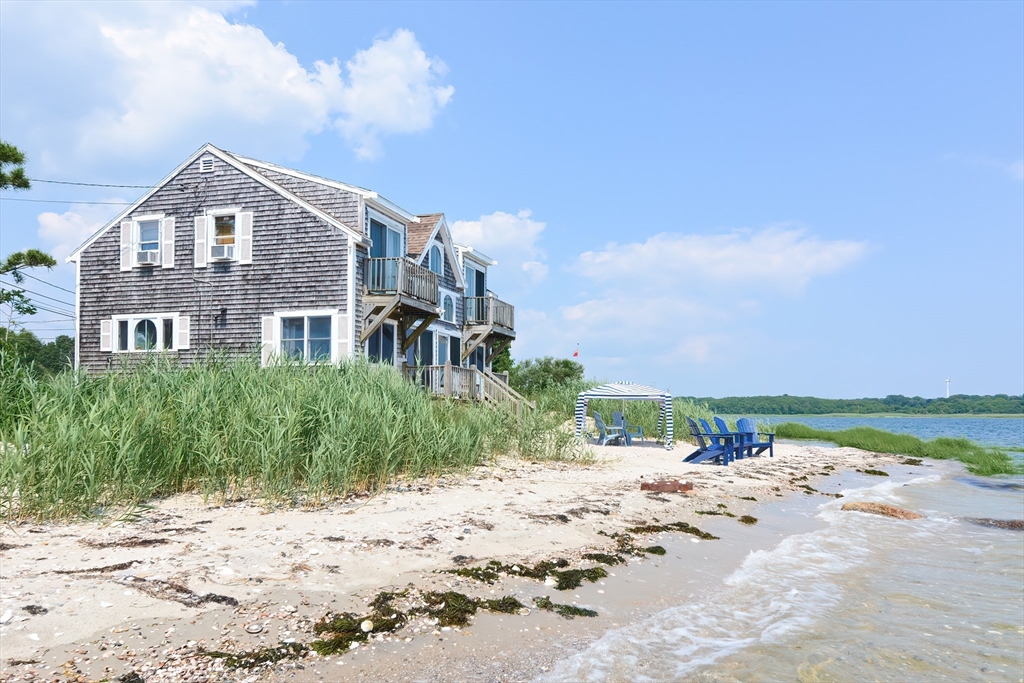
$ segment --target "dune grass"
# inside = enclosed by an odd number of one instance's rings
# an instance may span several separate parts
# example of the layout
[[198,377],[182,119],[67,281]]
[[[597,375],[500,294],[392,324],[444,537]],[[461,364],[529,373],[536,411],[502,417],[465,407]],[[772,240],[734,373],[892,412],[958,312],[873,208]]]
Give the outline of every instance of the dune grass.
[[557,428],[562,420],[539,411],[518,417],[509,410],[431,397],[390,368],[357,361],[336,366],[288,366],[261,368],[252,360],[213,360],[182,368],[157,357],[133,370],[92,376],[70,372],[38,380],[23,365],[0,358],[0,517],[48,519],[101,513],[107,508],[134,504],[184,491],[230,498],[242,496],[289,502],[309,502],[353,492],[378,490],[397,477],[438,476],[467,469],[500,454],[513,454],[534,460],[584,458],[573,435]]
[[963,438],[942,437],[926,441],[910,435],[898,434],[863,426],[837,431],[820,430],[796,423],[784,423],[776,426],[775,431],[777,436],[785,438],[827,441],[872,452],[896,454],[937,459],[954,459],[963,462],[971,473],[984,476],[1004,475],[1021,473],[1021,468],[1005,450],[981,446]]

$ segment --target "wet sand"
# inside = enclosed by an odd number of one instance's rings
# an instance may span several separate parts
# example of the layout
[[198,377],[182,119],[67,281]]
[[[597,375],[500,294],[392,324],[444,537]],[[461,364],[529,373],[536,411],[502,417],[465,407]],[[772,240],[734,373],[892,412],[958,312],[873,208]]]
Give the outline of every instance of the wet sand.
[[[146,681],[285,680],[527,681],[611,628],[650,613],[736,567],[747,553],[800,529],[797,517],[776,528],[769,524],[743,525],[736,520],[757,504],[794,495],[819,500],[820,481],[846,470],[881,468],[903,459],[850,449],[778,444],[774,460],[762,455],[723,467],[680,463],[689,450],[685,444],[672,452],[656,446],[594,448],[596,463],[584,466],[506,460],[443,480],[401,482],[380,495],[332,502],[317,508],[271,508],[249,500],[218,505],[195,496],[167,498],[129,517],[62,524],[24,524],[0,528],[0,618],[1,680],[113,680],[135,671]],[[379,591],[405,589],[460,592],[479,599],[515,595],[531,612],[525,616],[478,612],[467,627],[445,630],[425,618],[414,619],[397,633],[377,635],[345,654],[328,657],[309,655],[251,669],[231,669],[202,651],[244,652],[285,642],[310,643],[313,624],[329,612],[368,613],[368,603]],[[564,557],[573,568],[600,566],[580,558],[583,553],[615,550],[610,536],[640,524],[687,522],[722,538],[714,541],[679,533],[633,535],[637,545],[662,545],[668,553],[606,568],[609,576],[564,592],[532,579],[503,577],[493,585],[436,571],[494,561],[529,564]],[[567,619],[535,607],[533,597],[597,610],[598,617]],[[692,481],[696,487],[688,494],[642,492],[640,482],[664,478]],[[737,517],[700,515],[698,511],[726,512]]]

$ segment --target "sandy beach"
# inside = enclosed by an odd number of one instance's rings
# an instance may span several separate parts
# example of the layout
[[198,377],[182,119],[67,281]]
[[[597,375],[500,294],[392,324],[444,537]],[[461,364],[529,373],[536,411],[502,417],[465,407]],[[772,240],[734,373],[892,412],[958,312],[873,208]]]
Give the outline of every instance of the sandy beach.
[[[161,500],[121,517],[62,524],[25,523],[0,528],[2,681],[44,680],[79,681],[529,680],[625,619],[657,609],[666,596],[657,576],[671,564],[673,571],[692,572],[693,582],[728,570],[772,530],[740,524],[738,519],[763,501],[822,496],[819,481],[846,471],[882,468],[905,459],[844,448],[777,444],[774,457],[747,458],[726,466],[682,464],[687,444],[670,451],[651,443],[633,447],[593,447],[594,464],[534,463],[508,459],[449,478],[399,482],[377,495],[334,501],[318,507],[268,506],[252,501],[215,501],[187,495]],[[514,595],[525,607],[509,615],[480,609],[466,626],[442,627],[428,614],[412,615],[403,627],[391,633],[375,633],[346,653],[323,656],[311,653],[249,668],[231,668],[226,660],[203,652],[243,653],[288,643],[307,644],[317,638],[312,627],[328,613],[369,614],[369,601],[382,591],[410,591],[393,604],[404,609],[426,591],[455,591],[480,600]],[[493,559],[518,568],[562,557],[567,568],[603,567],[607,576],[561,592],[547,581],[502,574],[492,583],[438,571],[483,566]],[[679,522],[715,532],[720,541],[674,531],[630,534],[637,548],[660,544],[668,554],[630,557],[627,565],[607,566],[581,557],[588,553],[616,553],[618,541],[613,536],[634,527]],[[534,604],[534,597],[595,610],[599,616],[567,619]],[[663,479],[693,482],[693,490],[684,494],[641,491],[642,482]]]

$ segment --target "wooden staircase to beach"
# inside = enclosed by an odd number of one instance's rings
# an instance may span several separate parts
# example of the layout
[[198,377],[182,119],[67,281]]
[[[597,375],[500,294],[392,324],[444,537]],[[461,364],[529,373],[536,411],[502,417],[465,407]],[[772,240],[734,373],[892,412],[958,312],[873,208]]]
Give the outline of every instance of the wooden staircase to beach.
[[524,407],[534,411],[536,406],[509,386],[506,381],[485,369],[479,369],[474,366],[464,368],[453,364],[449,361],[442,365],[404,366],[402,371],[404,376],[426,388],[432,395],[467,400],[476,400],[495,405],[509,405],[517,414],[521,414]]

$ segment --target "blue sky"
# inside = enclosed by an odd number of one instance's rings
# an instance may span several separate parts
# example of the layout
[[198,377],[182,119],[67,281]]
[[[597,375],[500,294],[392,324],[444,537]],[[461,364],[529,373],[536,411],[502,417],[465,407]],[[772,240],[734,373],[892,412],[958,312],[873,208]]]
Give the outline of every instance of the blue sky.
[[[947,373],[955,393],[1024,392],[1024,3],[998,3],[362,4],[300,3],[55,4],[6,1],[0,4],[0,136],[28,153],[30,178],[140,185],[155,183],[204,142],[376,190],[414,212],[444,211],[454,231],[497,259],[490,286],[517,307],[516,357],[570,356],[577,343],[589,376],[657,384],[679,395],[807,394],[821,396],[944,395]],[[61,257],[117,211],[118,206],[0,201],[0,253],[39,246]],[[38,184],[20,199],[128,201],[140,190]],[[73,289],[73,265],[63,265],[43,279]],[[29,324],[51,339],[66,322]],[[71,295],[38,285],[57,300]]]

